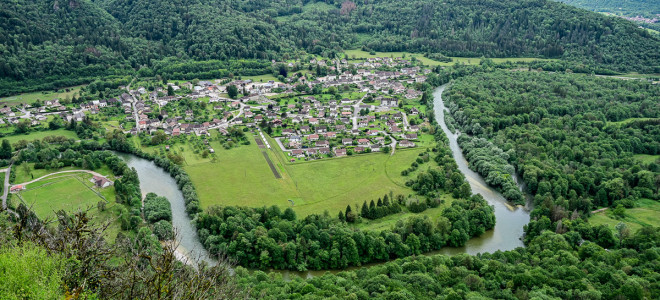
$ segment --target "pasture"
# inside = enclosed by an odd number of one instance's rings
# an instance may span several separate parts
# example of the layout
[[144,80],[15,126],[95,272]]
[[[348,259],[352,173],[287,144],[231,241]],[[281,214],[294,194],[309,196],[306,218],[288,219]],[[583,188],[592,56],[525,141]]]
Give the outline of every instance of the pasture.
[[[204,208],[214,205],[245,205],[254,207],[276,205],[284,208],[291,206],[301,216],[328,211],[333,215],[344,209],[349,205],[361,204],[389,193],[408,195],[414,192],[405,186],[405,181],[409,179],[400,175],[402,170],[406,169],[424,149],[414,149],[398,150],[394,156],[380,153],[364,154],[341,158],[327,158],[315,161],[290,163],[288,156],[279,149],[260,149],[252,139],[252,144],[225,150],[216,141],[209,143],[216,151],[215,159],[201,159],[195,156],[185,147],[183,152],[187,162],[184,167],[193,181]],[[265,151],[282,178],[276,179],[261,151]],[[271,145],[276,145],[273,139],[268,138]]]
[[[434,66],[450,66],[459,63],[459,64],[476,65],[480,64],[481,60],[480,58],[461,57],[449,57],[453,60],[450,62],[441,62],[424,57],[424,55],[420,53],[402,52],[375,52],[375,55],[371,55],[366,51],[357,49],[355,50],[346,50],[345,53],[351,59],[365,59],[371,57],[404,57],[407,59],[414,57],[425,65]],[[556,59],[548,59],[528,57],[522,58],[490,58],[495,63],[514,62],[549,61],[553,61]]]
[[41,101],[49,100],[58,99],[62,100],[67,98],[67,97],[71,98],[80,91],[82,86],[73,86],[75,87],[64,88],[57,91],[43,91],[27,93],[11,96],[0,98],[0,105],[6,105],[13,106],[21,104],[29,104],[33,103],[38,100]]
[[613,208],[594,214],[589,218],[589,222],[594,225],[605,225],[614,231],[616,225],[621,222],[625,223],[630,228],[632,232],[634,232],[643,226],[653,226],[655,227],[660,226],[660,218],[657,217],[660,215],[660,202],[649,199],[643,199],[636,201],[636,207],[627,209],[626,208],[625,216],[620,219],[615,218],[612,213]]

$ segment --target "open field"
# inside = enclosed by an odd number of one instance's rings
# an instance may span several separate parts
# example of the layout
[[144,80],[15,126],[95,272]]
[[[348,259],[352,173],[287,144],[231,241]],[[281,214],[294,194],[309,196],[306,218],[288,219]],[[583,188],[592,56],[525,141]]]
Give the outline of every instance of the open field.
[[64,129],[59,129],[55,130],[51,130],[31,132],[27,134],[23,134],[8,136],[0,138],[1,139],[6,139],[13,144],[20,140],[24,140],[31,141],[38,139],[42,139],[47,136],[65,136],[63,137],[78,139],[77,135],[75,132]]
[[607,122],[607,125],[611,125],[618,126],[624,125],[633,122],[638,121],[642,121],[659,120],[656,118],[629,118],[624,120],[615,122]]
[[[73,97],[73,95],[79,92],[82,86],[74,86],[76,87],[64,88],[60,90],[62,92],[47,91],[27,93],[6,97],[0,98],[0,105],[6,104],[10,106],[13,106],[21,104],[29,104],[34,102],[38,100],[44,101],[45,100],[50,100],[58,98],[60,99],[64,99],[67,97]],[[70,90],[67,93],[66,89]]]
[[278,81],[276,77],[271,74],[264,74],[266,75],[247,76],[240,76],[242,80],[247,80],[249,79],[253,81],[254,82],[264,82],[264,83],[269,81],[272,80],[277,82]]
[[[370,55],[368,52],[357,49],[358,50],[346,50],[345,52],[351,60],[354,57],[358,59],[373,57],[402,57],[404,54],[406,58],[417,57],[415,58],[426,65],[435,66],[439,65],[442,66],[448,66],[453,65],[456,63],[462,63],[470,65],[478,65],[482,59],[478,58],[452,57],[452,62],[440,62],[424,57],[424,55],[420,53],[402,52],[375,52],[375,55]],[[533,58],[529,57],[525,58],[490,58],[496,63],[501,63],[509,61],[512,62],[529,62],[537,60],[542,61],[552,61],[556,59]]]
[[[256,143],[252,143],[228,150],[223,149],[216,140],[209,144],[216,150],[216,162],[205,159],[193,154],[187,145],[183,146],[177,144],[174,149],[184,148],[183,154],[186,160],[185,168],[195,185],[203,207],[214,205],[280,206],[285,207],[291,206],[292,200],[294,209],[301,216],[328,211],[332,214],[345,209],[347,205],[353,206],[382,196],[390,192],[407,195],[413,193],[404,183],[410,177],[401,177],[400,172],[408,167],[424,149],[411,149],[397,152],[394,156],[377,153],[341,158],[323,159],[318,161],[289,163],[287,156],[278,149],[265,150],[282,178],[276,179]],[[274,141],[269,138],[270,145],[275,145]]]
[[642,227],[643,226],[660,226],[660,202],[648,199],[642,199],[636,202],[636,207],[630,209],[626,209],[625,217],[622,219],[617,219],[611,214],[611,210],[608,210],[594,214],[589,218],[589,222],[595,225],[606,225],[613,230],[615,230],[615,226],[620,222],[626,223],[633,232]]
[[91,182],[83,183],[92,176],[72,175],[64,175],[56,176],[30,184],[25,191],[20,192],[20,196],[28,206],[32,206],[37,216],[42,217],[50,216],[55,212],[59,210],[74,211],[79,208],[83,208],[96,206],[97,203],[103,200],[98,195],[89,188],[92,184]]
[[[13,182],[14,184],[18,184],[30,181],[34,179],[42,177],[42,176],[61,171],[76,170],[82,169],[74,166],[55,169],[34,169],[34,163],[27,163],[28,169],[26,172],[24,165],[16,165],[13,171],[15,178]],[[111,180],[114,180],[112,173],[108,166],[104,165],[102,167],[94,170],[94,171],[106,176]],[[62,175],[71,175],[76,173],[68,173]]]
[[633,157],[639,161],[645,164],[648,164],[656,161],[660,159],[660,155],[655,155],[639,154],[635,154]]

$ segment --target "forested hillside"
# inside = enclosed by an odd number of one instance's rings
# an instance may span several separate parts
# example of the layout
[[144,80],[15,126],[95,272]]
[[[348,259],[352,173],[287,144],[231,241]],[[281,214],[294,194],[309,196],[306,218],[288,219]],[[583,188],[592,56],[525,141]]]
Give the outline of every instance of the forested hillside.
[[660,2],[655,0],[558,0],[561,2],[581,8],[593,11],[611,14],[633,20],[641,26],[657,30],[660,30]]
[[90,76],[123,74],[165,58],[175,57],[179,60],[235,59],[285,59],[305,52],[333,57],[344,49],[361,47],[381,51],[433,52],[451,56],[469,56],[512,57],[525,56],[561,58],[583,64],[620,71],[658,72],[660,40],[627,21],[584,11],[553,1],[451,1],[441,2],[428,0],[402,1],[397,0],[317,1],[286,0],[272,1],[181,1],[75,0],[69,1],[47,0],[18,0],[0,3],[0,90],[18,92],[25,89],[49,88],[89,81]]
[[[463,132],[494,141],[492,147],[500,147],[505,157],[518,171],[534,196],[536,207],[531,216],[539,219],[530,221],[526,237],[528,241],[546,228],[562,232],[579,229],[566,224],[580,215],[587,215],[596,207],[621,206],[627,208],[635,207],[640,198],[660,199],[660,167],[657,161],[645,163],[635,158],[637,154],[660,155],[660,100],[660,87],[644,81],[623,80],[580,75],[500,71],[474,75],[457,80],[448,93],[452,113]],[[489,168],[495,173],[497,168]]]

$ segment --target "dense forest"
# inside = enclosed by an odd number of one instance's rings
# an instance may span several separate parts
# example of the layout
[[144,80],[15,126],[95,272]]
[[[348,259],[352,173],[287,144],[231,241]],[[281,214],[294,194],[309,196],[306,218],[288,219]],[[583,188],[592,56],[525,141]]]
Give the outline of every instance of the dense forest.
[[269,1],[166,1],[86,0],[58,1],[20,0],[0,3],[0,88],[3,94],[90,82],[94,76],[113,76],[131,73],[143,66],[151,68],[165,60],[166,64],[189,61],[247,59],[254,60],[286,59],[308,53],[333,57],[344,49],[363,47],[370,50],[428,52],[454,56],[516,57],[521,56],[563,58],[578,64],[619,71],[658,72],[660,39],[638,28],[631,22],[584,11],[554,1],[450,1],[442,3],[429,0],[406,1],[404,5],[396,0],[362,1],[311,1],[291,0]]
[[635,154],[656,155],[660,153],[660,100],[660,88],[645,81],[612,79],[581,75],[528,72],[497,71],[472,75],[456,81],[446,93],[450,102],[449,107],[462,132],[493,141],[490,147],[501,149],[506,159],[520,174],[536,204],[526,237],[528,241],[545,229],[556,229],[560,232],[573,229],[566,220],[589,214],[594,208],[614,206],[633,207],[639,198],[660,199],[660,167],[657,162],[643,163],[634,158]]
[[463,254],[450,257],[441,255],[411,257],[368,268],[325,275],[305,280],[296,277],[291,281],[284,281],[276,273],[268,275],[260,271],[250,274],[245,269],[237,268],[239,285],[246,287],[252,297],[264,299],[276,299],[301,297],[305,299],[331,298],[348,299],[658,299],[660,292],[657,262],[660,257],[659,249],[660,233],[657,228],[644,228],[622,240],[619,248],[607,250],[589,241],[582,243],[551,232],[546,232],[532,241],[527,248],[474,256]]

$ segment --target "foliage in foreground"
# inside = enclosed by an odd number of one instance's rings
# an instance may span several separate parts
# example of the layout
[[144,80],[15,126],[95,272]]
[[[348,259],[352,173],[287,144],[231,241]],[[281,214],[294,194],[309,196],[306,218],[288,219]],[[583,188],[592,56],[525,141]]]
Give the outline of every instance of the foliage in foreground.
[[118,236],[115,244],[108,244],[105,237],[108,224],[96,224],[84,210],[72,215],[59,211],[55,221],[40,220],[22,204],[13,214],[0,214],[0,241],[3,246],[0,250],[0,270],[9,270],[0,272],[0,299],[59,299],[65,296],[74,298],[131,299],[233,299],[243,297],[244,290],[239,290],[233,282],[228,265],[223,261],[213,267],[191,260],[190,267],[177,261],[175,243],[167,243],[162,247],[148,227],[142,227],[135,237]]

